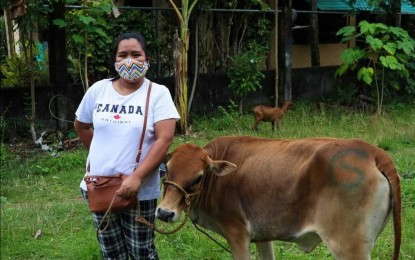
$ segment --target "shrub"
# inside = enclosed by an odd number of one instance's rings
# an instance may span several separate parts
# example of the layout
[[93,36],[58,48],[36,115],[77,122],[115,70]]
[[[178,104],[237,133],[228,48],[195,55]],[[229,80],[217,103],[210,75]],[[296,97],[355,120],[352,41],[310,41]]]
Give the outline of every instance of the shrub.
[[[1,64],[1,71],[5,78],[2,81],[2,87],[28,87],[30,84],[30,73],[28,65],[23,54],[16,54],[11,57],[5,57],[5,63]],[[43,47],[43,45],[39,43],[36,43],[36,52],[33,58],[28,59],[36,59],[38,65],[33,67],[33,73],[35,84],[39,86],[49,84],[49,71],[47,49]]]
[[237,54],[231,58],[232,63],[227,72],[227,74],[230,79],[230,84],[229,86],[234,94],[240,99],[239,108],[240,114],[242,114],[242,100],[250,93],[262,88],[261,84],[261,80],[265,77],[263,73],[259,71],[259,67],[265,57],[266,51],[267,53],[267,48],[254,43],[248,46],[247,51]]
[[341,42],[346,42],[355,39],[357,43],[357,47],[348,48],[342,53],[340,57],[343,63],[336,72],[336,75],[343,75],[347,70],[357,71],[357,79],[363,82],[369,87],[376,91],[377,105],[377,113],[382,114],[383,99],[386,91],[395,88],[396,90],[400,88],[400,82],[396,81],[396,77],[409,81],[409,87],[408,92],[412,91],[413,86],[410,75],[410,68],[406,65],[415,60],[415,40],[410,37],[407,31],[401,28],[386,25],[379,23],[370,23],[366,21],[361,21],[357,27],[351,26],[342,27],[336,34],[343,37]]

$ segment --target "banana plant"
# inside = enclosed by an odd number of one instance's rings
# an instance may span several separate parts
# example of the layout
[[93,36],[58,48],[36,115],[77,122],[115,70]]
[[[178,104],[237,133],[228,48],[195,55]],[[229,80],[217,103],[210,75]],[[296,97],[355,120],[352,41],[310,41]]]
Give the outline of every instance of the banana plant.
[[198,0],[181,0],[181,9],[179,9],[173,0],[169,0],[169,2],[175,11],[179,21],[180,27],[180,32],[175,34],[174,39],[174,59],[175,81],[175,99],[177,103],[177,108],[180,115],[181,116],[179,132],[186,135],[188,128],[188,79],[188,60],[189,38],[189,24],[190,16]]

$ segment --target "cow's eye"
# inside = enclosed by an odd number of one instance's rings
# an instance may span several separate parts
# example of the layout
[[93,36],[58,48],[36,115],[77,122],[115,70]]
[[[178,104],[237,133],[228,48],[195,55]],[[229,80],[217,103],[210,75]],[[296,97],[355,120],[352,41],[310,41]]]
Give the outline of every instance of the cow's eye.
[[201,182],[202,178],[202,176],[198,176],[197,178],[193,180],[192,185],[192,186],[195,185],[199,184]]
[[189,193],[193,191],[194,191],[197,186],[201,181],[202,180],[202,176],[199,176],[193,180],[189,186],[184,190],[187,190],[185,191]]

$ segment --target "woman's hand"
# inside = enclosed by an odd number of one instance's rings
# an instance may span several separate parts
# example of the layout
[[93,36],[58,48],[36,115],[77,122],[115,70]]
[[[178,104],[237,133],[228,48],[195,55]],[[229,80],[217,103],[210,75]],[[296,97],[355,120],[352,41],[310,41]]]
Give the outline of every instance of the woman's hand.
[[138,179],[137,176],[132,175],[125,178],[120,188],[117,192],[117,196],[118,195],[124,198],[128,198],[136,195],[141,185],[142,181],[139,177]]
[[159,166],[173,141],[174,133],[175,129],[176,121],[175,119],[168,119],[157,122],[155,125],[155,135],[156,141],[152,145],[149,151],[144,159],[140,165],[134,171],[132,175],[127,177],[123,182],[120,188],[117,192],[118,195],[122,197],[129,197],[137,193],[143,181],[147,175],[153,173],[155,169]]

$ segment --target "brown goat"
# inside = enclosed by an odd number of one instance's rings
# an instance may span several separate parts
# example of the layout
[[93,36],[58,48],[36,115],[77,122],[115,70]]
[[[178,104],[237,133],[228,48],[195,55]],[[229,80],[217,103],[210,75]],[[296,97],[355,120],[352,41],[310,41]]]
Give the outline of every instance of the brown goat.
[[294,107],[294,103],[290,101],[285,101],[282,106],[281,108],[275,107],[271,107],[260,105],[253,108],[254,118],[255,116],[255,121],[253,126],[253,130],[257,131],[258,130],[258,126],[261,121],[266,122],[271,122],[272,126],[272,131],[274,131],[275,125],[276,123],[277,127],[277,130],[279,130],[279,122],[283,117],[286,111],[291,108]]

